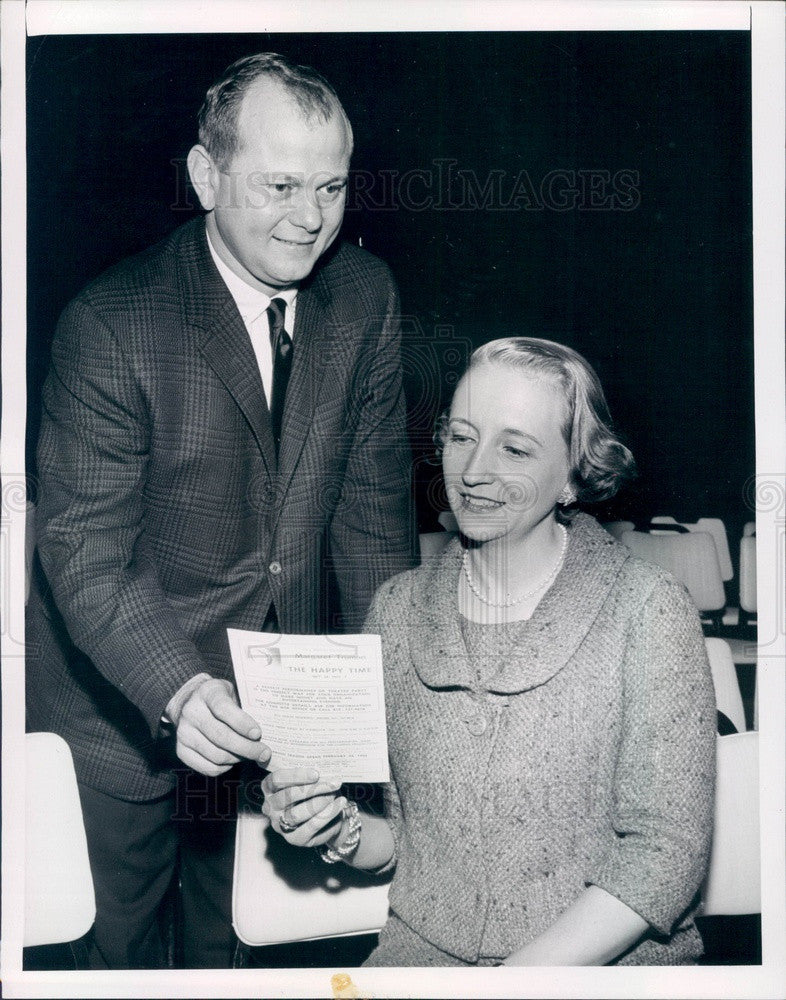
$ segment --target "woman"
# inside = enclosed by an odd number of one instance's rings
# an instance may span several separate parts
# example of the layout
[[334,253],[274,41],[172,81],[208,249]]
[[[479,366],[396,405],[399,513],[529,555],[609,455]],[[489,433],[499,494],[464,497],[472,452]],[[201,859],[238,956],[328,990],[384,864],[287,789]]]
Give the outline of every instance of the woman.
[[660,569],[637,559],[574,505],[608,498],[634,470],[632,456],[611,432],[601,385],[586,361],[570,349],[545,340],[512,338],[490,342],[474,352],[441,431],[445,483],[461,533],[436,560],[389,580],[377,593],[366,627],[382,636],[392,782],[386,789],[385,817],[359,813],[333,786],[306,769],[279,770],[264,778],[265,811],[290,844],[319,847],[325,859],[379,871],[393,869],[389,919],[366,965],[510,965],[681,964],[695,962],[703,949],[691,916],[708,857],[713,811],[715,730],[714,694],[698,617],[683,587]]

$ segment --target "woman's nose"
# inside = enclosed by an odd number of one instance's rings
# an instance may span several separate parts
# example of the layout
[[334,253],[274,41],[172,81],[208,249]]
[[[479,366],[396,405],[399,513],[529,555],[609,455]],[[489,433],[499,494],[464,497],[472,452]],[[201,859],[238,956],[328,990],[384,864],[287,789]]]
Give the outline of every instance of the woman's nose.
[[488,482],[494,479],[493,473],[490,470],[490,457],[485,449],[478,445],[467,458],[467,460],[461,472],[461,477],[464,484],[468,486]]

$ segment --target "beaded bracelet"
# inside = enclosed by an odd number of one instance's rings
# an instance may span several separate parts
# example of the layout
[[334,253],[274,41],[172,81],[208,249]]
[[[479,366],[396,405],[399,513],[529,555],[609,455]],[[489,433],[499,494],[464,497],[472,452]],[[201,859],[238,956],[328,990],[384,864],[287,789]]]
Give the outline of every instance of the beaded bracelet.
[[329,864],[333,864],[347,859],[353,854],[359,844],[361,833],[361,821],[358,807],[355,801],[348,801],[343,811],[343,815],[348,821],[348,828],[346,836],[340,844],[334,846],[322,845],[318,850],[323,861]]

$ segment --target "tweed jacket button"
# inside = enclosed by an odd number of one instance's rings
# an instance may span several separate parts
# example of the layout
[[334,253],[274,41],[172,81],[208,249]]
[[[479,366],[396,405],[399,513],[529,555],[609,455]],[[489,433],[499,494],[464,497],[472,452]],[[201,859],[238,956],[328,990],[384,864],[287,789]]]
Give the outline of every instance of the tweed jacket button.
[[279,561],[274,561],[270,563],[268,568],[270,573],[274,575],[279,575],[282,571],[282,567]]
[[470,733],[475,736],[481,736],[485,731],[487,727],[487,719],[482,715],[478,714],[466,720]]

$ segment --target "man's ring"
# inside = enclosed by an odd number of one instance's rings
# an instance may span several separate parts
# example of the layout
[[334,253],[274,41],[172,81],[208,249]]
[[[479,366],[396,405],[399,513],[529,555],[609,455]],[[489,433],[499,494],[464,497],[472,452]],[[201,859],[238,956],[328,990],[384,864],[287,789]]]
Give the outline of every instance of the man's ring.
[[282,834],[290,834],[297,829],[299,824],[292,824],[285,820],[282,813],[279,819],[279,828]]

